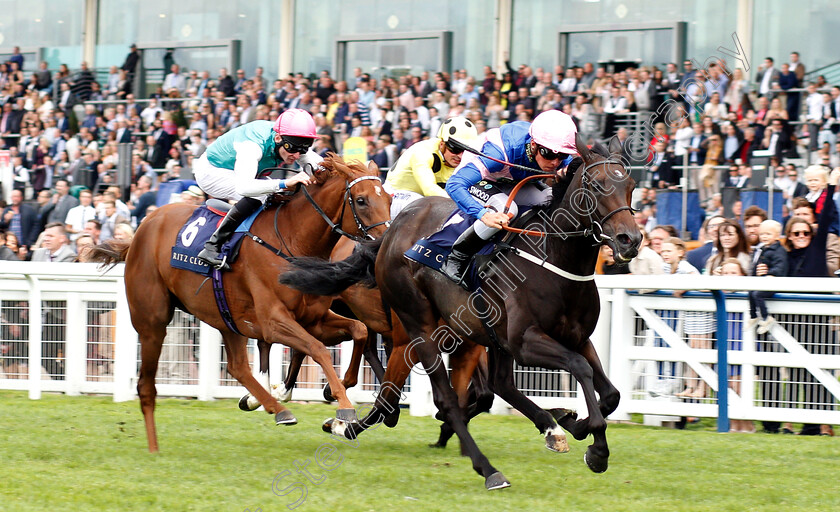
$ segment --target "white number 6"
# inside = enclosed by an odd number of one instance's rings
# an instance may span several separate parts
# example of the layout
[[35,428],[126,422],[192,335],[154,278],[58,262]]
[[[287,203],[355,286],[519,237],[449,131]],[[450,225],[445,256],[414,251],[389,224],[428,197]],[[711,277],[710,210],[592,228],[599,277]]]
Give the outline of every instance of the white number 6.
[[200,227],[207,223],[206,218],[202,217],[196,218],[196,220],[189,224],[183,232],[181,237],[182,243],[185,247],[189,247],[192,243],[197,235]]

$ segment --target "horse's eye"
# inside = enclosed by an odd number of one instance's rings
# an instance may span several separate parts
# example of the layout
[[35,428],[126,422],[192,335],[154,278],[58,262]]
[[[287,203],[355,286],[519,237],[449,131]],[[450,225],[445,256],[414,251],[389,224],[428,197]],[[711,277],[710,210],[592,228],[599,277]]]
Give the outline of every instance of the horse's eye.
[[356,203],[361,206],[363,206],[367,203],[366,202],[365,198],[361,197],[359,197],[356,199]]

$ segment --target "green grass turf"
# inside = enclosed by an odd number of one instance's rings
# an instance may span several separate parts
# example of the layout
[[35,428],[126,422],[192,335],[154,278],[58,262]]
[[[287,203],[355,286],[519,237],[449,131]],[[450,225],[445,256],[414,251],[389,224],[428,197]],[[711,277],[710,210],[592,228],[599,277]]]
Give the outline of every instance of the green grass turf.
[[[308,482],[306,499],[296,510],[343,511],[442,511],[465,510],[655,511],[840,510],[836,479],[840,465],[840,438],[747,434],[717,434],[709,420],[683,431],[613,423],[607,429],[612,455],[608,472],[598,475],[589,471],[581,458],[591,439],[579,443],[570,438],[571,453],[550,453],[531,423],[521,416],[480,416],[471,423],[471,432],[487,457],[513,483],[510,489],[488,492],[466,458],[460,457],[457,440],[443,451],[426,447],[437,436],[438,423],[431,418],[413,418],[404,410],[397,429],[381,427],[360,437],[357,446],[344,445],[319,429],[323,419],[334,414],[334,407],[321,404],[290,404],[300,423],[292,427],[277,427],[266,413],[240,413],[234,401],[203,402],[171,399],[158,401],[157,418],[161,453],[149,455],[138,402],[114,403],[110,398],[45,395],[38,401],[28,401],[25,393],[2,391],[0,395],[0,442],[3,471],[0,477],[0,511],[165,510],[282,511],[302,494],[296,490],[283,497],[272,492],[272,481],[285,469],[296,476],[294,462],[309,460],[313,476],[324,479],[318,486]],[[331,442],[341,456],[341,464],[328,473],[314,465],[317,448]],[[289,486],[295,479],[287,476],[277,488]]]

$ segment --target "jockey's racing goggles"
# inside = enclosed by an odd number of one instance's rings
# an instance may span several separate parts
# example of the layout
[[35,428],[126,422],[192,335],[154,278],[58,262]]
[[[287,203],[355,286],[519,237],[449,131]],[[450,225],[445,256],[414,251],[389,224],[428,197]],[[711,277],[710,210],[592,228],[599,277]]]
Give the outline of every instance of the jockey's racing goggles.
[[564,153],[560,152],[556,152],[546,147],[537,144],[539,154],[545,159],[550,161],[558,159],[564,160],[568,155]]
[[444,142],[445,146],[451,153],[455,155],[459,155],[463,153],[466,149],[464,145],[456,140],[450,139]]
[[285,135],[281,135],[281,147],[287,152],[291,154],[298,153],[306,153],[312,145],[314,141],[314,139],[306,137],[301,137]]

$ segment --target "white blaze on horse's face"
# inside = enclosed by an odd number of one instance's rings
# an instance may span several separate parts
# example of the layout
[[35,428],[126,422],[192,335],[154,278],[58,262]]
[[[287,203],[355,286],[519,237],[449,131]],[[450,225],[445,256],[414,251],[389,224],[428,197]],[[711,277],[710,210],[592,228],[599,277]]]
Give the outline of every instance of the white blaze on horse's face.
[[378,197],[382,195],[382,188],[379,186],[375,186],[374,190]]

